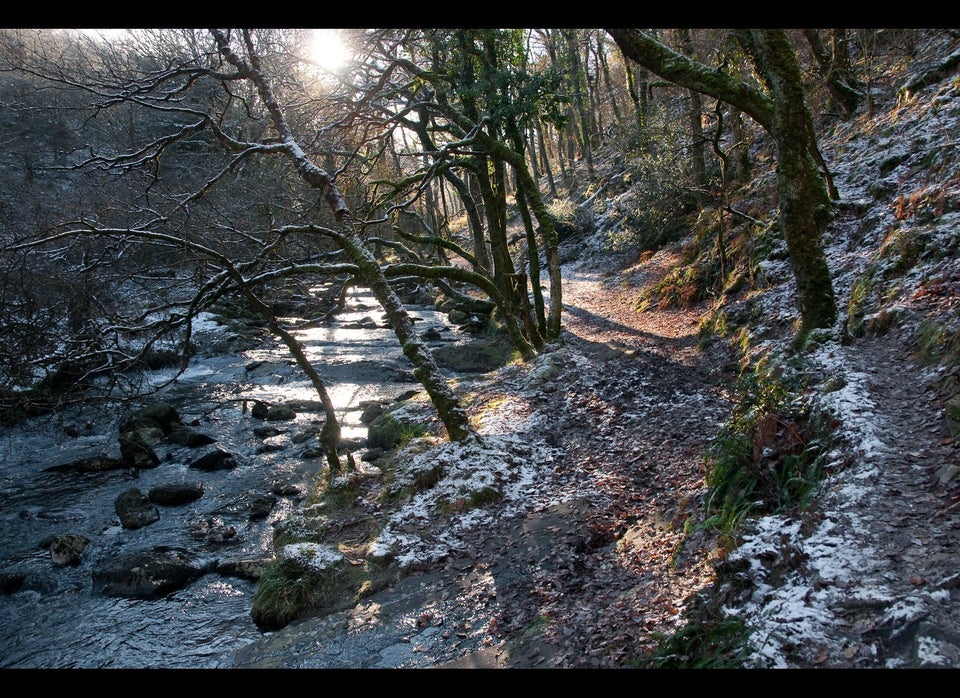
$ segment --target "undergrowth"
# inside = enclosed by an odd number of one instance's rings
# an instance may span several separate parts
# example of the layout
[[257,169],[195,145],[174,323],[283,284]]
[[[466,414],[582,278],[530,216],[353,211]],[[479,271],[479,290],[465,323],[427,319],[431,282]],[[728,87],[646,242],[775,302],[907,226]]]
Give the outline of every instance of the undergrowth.
[[740,669],[748,657],[749,649],[748,645],[749,629],[739,618],[727,617],[706,607],[695,607],[684,616],[687,622],[676,634],[668,636],[657,636],[659,647],[640,662],[640,668],[657,669]]
[[[823,475],[825,455],[828,450],[829,430],[812,414],[802,400],[803,371],[788,372],[770,354],[753,361],[742,358],[740,375],[735,386],[734,410],[716,437],[706,457],[708,496],[704,521],[699,525],[716,531],[731,543],[742,523],[747,517],[806,508],[816,491]],[[745,332],[739,333],[742,351],[746,348]]]

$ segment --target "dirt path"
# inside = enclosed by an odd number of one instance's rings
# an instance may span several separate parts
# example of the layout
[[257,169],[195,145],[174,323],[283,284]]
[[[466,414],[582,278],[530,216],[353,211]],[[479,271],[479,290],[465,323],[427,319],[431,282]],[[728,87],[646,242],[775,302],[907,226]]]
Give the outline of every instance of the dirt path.
[[[741,555],[763,561],[763,573],[753,575],[750,586],[739,591],[743,617],[758,627],[760,654],[769,666],[850,668],[913,667],[960,667],[960,574],[956,562],[960,557],[960,491],[957,480],[960,453],[945,424],[936,371],[919,364],[912,352],[908,333],[895,329],[883,336],[862,339],[836,351],[829,368],[846,383],[833,400],[846,418],[841,427],[848,437],[845,467],[828,478],[818,505],[795,529],[793,522],[780,521],[780,544],[771,544],[772,536],[762,536],[746,545]],[[763,602],[743,601],[750,594]]]
[[[774,517],[762,524],[762,533],[740,551],[741,558],[760,562],[760,571],[736,576],[725,602],[732,613],[755,627],[760,666],[803,667],[960,667],[960,572],[955,563],[960,553],[960,442],[947,429],[937,371],[917,361],[908,328],[895,328],[883,335],[862,339],[820,357],[826,377],[838,378],[845,387],[826,396],[843,420],[838,426],[847,440],[835,449],[840,461],[824,482],[822,495],[813,509],[793,521]],[[565,637],[546,629],[542,638],[558,640],[545,662],[561,666],[625,666],[653,647],[650,633],[678,630],[677,612],[712,579],[709,541],[691,538],[678,556],[683,519],[704,494],[700,457],[730,405],[722,400],[725,356],[700,353],[695,343],[701,309],[636,313],[633,309],[639,284],[658,271],[655,264],[621,275],[569,271],[564,288],[566,340],[596,362],[596,377],[569,376],[563,415],[556,415],[569,455],[585,471],[600,470],[606,482],[590,525],[605,527],[619,542],[611,549],[595,550],[593,557],[608,574],[583,575],[579,591],[552,608]],[[590,411],[611,413],[610,420],[591,419]],[[514,659],[515,666],[536,665],[539,655],[532,661]],[[580,423],[593,423],[594,432],[576,428]]]
[[[715,581],[716,541],[704,532],[686,534],[683,524],[702,508],[706,490],[702,456],[732,407],[725,393],[730,358],[717,348],[705,353],[696,347],[700,310],[636,313],[633,308],[643,275],[656,269],[640,267],[623,275],[568,269],[564,292],[564,339],[549,358],[554,371],[534,392],[521,388],[531,367],[518,367],[476,394],[471,409],[480,410],[511,395],[541,419],[535,438],[545,438],[562,453],[541,474],[527,515],[498,518],[475,532],[468,547],[433,568],[416,572],[344,612],[287,628],[238,654],[237,666],[288,668],[367,667],[604,668],[636,666],[657,644],[657,638],[681,629],[684,609]],[[957,570],[960,506],[958,445],[945,430],[935,373],[915,362],[905,338],[892,332],[834,349],[822,369],[845,387],[829,394],[846,420],[840,428],[850,436],[815,508],[798,518],[769,517],[723,565],[744,565],[717,599],[756,630],[757,666],[814,667],[960,666],[960,575]]]
[[516,367],[476,391],[469,408],[476,414],[495,404],[497,414],[516,409],[539,416],[531,439],[545,439],[560,455],[541,466],[526,516],[497,517],[474,532],[467,547],[434,567],[409,574],[392,587],[362,600],[353,609],[287,627],[237,653],[234,666],[279,668],[378,667],[564,667],[597,668],[630,666],[656,646],[656,634],[676,631],[686,602],[713,580],[709,540],[685,542],[684,522],[701,504],[705,491],[702,453],[729,411],[714,361],[696,351],[697,313],[634,313],[635,288],[607,284],[600,275],[584,272],[571,275],[565,286],[565,330],[562,346],[544,358],[551,369],[533,390],[527,389],[534,366]]
[[[534,604],[533,591],[521,602],[538,613],[542,621],[511,654],[510,666],[615,667],[630,666],[656,646],[655,635],[678,630],[682,611],[694,593],[712,582],[711,545],[705,539],[684,544],[684,522],[701,504],[705,492],[703,456],[709,441],[729,412],[716,356],[707,356],[696,349],[700,310],[638,313],[634,310],[638,288],[623,276],[568,270],[564,284],[565,342],[580,358],[552,382],[564,390],[545,394],[539,407],[562,438],[565,469],[580,481],[580,489],[589,506],[573,527],[561,521],[557,529],[576,533],[572,546],[565,549],[563,537],[555,541],[551,554],[562,562],[552,574],[538,580],[541,590],[556,590]],[[563,473],[558,473],[557,492],[564,491]]]

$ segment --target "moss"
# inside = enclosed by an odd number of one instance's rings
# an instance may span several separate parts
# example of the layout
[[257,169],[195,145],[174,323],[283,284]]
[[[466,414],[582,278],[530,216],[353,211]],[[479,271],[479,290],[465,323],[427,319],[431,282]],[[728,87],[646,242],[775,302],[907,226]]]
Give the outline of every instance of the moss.
[[412,439],[428,434],[428,430],[423,424],[398,419],[393,412],[387,412],[374,419],[368,427],[368,446],[376,448],[381,448],[385,450],[391,450],[405,444]]

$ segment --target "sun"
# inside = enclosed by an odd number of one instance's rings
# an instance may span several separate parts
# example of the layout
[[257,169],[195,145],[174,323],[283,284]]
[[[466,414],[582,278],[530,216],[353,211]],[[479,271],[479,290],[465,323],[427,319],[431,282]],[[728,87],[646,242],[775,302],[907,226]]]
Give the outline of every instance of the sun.
[[349,57],[349,51],[338,29],[313,29],[310,47],[310,57],[312,61],[325,70],[332,72],[339,70],[347,61]]

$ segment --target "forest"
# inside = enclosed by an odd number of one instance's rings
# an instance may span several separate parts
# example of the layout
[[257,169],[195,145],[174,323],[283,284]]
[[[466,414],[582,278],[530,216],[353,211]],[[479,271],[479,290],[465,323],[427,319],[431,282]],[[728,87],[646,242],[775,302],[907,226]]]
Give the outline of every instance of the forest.
[[[4,599],[47,594],[50,556],[94,596],[172,598],[211,571],[246,582],[243,609],[253,628],[205,667],[536,666],[577,667],[960,666],[960,605],[924,565],[956,553],[960,332],[954,215],[959,197],[953,125],[960,110],[960,32],[944,29],[399,28],[377,29],[0,29],[0,417],[11,462],[3,480],[4,537],[29,539],[30,550],[3,551]],[[171,582],[152,586],[101,566],[155,519],[128,525],[116,498],[121,534],[108,542],[102,517],[78,515],[71,534],[45,524],[27,536],[20,530],[43,473],[95,478],[108,497],[156,482],[164,468],[205,469],[184,450],[217,425],[224,430],[211,472],[257,461],[267,477],[294,470],[308,483],[294,495],[274,490],[263,513],[233,520],[211,502],[219,474],[200,485],[190,515],[205,522],[202,561],[162,558]],[[795,574],[810,599],[842,587],[799,536],[826,525],[844,473],[882,466],[890,456],[913,464],[913,478],[875,487],[878,492],[934,491],[930,532],[902,531],[925,548],[893,599],[926,593],[906,622],[893,622],[895,601],[861,605],[809,636],[767,605]],[[412,578],[428,589],[403,640],[387,635],[387,611],[367,625],[422,658],[324,658],[322,649],[277,660],[269,642],[346,633],[320,623],[388,604]],[[406,389],[403,399],[342,400],[342,392],[370,361],[346,346],[344,330],[381,331]],[[52,658],[54,639],[0,646],[0,666],[182,666],[144,651],[126,660]],[[244,380],[200,382],[191,378],[218,355],[242,361]],[[249,451],[225,435],[229,420],[262,420]],[[252,523],[266,519],[265,549],[232,549]],[[343,356],[318,352],[317,332],[337,324]],[[313,444],[310,456],[266,456],[292,443]],[[250,382],[258,369],[276,383],[263,391]],[[430,605],[446,595],[458,600],[453,611]],[[175,402],[187,383],[204,394]],[[106,423],[110,439],[84,445]],[[212,349],[208,323],[221,328]]]

